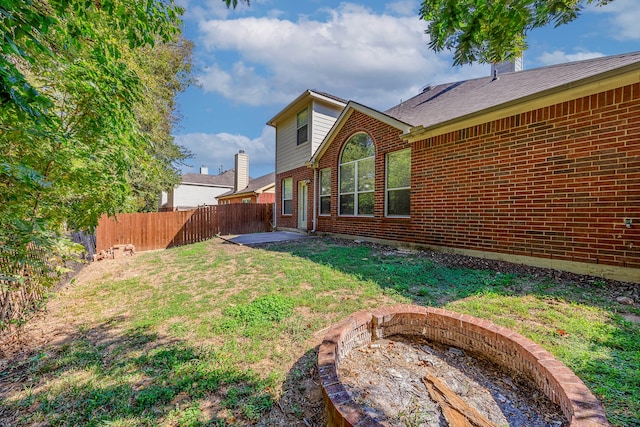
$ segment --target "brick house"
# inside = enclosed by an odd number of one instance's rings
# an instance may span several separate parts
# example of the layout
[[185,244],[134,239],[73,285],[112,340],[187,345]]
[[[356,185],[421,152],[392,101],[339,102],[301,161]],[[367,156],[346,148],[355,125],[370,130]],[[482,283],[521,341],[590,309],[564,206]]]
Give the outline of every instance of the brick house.
[[217,197],[218,203],[221,204],[246,203],[260,203],[273,204],[275,201],[275,172],[270,173],[254,179],[250,179],[248,185],[243,189],[229,192]]
[[274,203],[275,199],[275,175],[273,172],[251,180],[249,173],[249,156],[241,149],[235,156],[235,165],[234,172],[235,176],[233,189],[216,197],[218,204],[247,203]]
[[312,217],[313,195],[309,195],[309,185],[314,177],[314,172],[307,165],[311,157],[318,148],[327,134],[346,105],[346,101],[323,92],[308,90],[303,93],[267,123],[276,128],[276,205],[279,211],[275,214],[280,228],[285,228],[307,230],[312,226],[308,219]]
[[[292,140],[283,127],[290,127],[301,108],[301,97],[309,106],[315,101],[309,90],[268,123],[276,127],[276,226],[430,248],[635,282],[640,281],[640,52],[636,52],[428,87],[414,97],[384,112],[348,101],[306,162],[285,162]],[[334,112],[342,101],[333,97]],[[314,126],[312,114],[308,126]]]

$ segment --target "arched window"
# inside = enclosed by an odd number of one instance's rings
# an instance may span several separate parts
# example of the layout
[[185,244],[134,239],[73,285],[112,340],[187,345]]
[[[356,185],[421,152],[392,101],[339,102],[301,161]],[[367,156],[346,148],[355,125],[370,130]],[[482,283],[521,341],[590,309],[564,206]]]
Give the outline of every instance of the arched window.
[[340,158],[339,173],[339,215],[374,215],[374,183],[375,169],[374,160],[375,152],[373,142],[366,133],[357,133],[351,137],[345,145]]

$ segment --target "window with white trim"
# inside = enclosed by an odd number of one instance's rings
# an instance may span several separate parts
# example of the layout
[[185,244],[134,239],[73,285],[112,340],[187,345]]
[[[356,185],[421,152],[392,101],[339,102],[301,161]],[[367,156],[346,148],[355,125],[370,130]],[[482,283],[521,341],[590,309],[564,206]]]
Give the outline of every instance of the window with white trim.
[[249,197],[247,198],[242,198],[241,202],[244,203],[251,203],[251,198]]
[[388,153],[386,157],[386,192],[385,215],[390,216],[406,217],[410,216],[410,192],[411,170],[411,153],[410,149],[406,149],[399,151]]
[[320,201],[319,206],[319,215],[330,215],[331,211],[331,168],[326,168],[319,171],[319,197]]
[[345,145],[340,157],[339,174],[339,215],[346,215],[372,216],[374,212],[374,185],[375,169],[374,160],[375,152],[373,142],[367,133],[357,133],[351,137]]
[[297,142],[297,146],[298,145],[308,142],[308,108],[306,108],[299,112],[296,117]]
[[291,177],[282,179],[282,215],[291,215],[292,211],[293,185],[292,185],[293,181]]

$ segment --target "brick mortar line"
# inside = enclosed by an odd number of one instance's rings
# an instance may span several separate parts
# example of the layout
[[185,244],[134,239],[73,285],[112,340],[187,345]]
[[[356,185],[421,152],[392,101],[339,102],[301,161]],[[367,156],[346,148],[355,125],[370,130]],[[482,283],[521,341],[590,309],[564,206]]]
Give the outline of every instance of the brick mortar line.
[[519,334],[485,320],[439,308],[401,304],[369,310],[359,311],[331,327],[327,333],[319,349],[318,362],[323,396],[328,414],[329,426],[346,427],[380,426],[377,422],[365,414],[360,406],[353,400],[340,381],[338,370],[340,359],[348,355],[352,348],[359,347],[377,339],[395,335],[420,335],[437,342],[480,353],[494,362],[513,372],[523,373],[549,398],[560,406],[571,427],[603,427],[608,425],[602,406],[581,380],[567,367],[540,346]]

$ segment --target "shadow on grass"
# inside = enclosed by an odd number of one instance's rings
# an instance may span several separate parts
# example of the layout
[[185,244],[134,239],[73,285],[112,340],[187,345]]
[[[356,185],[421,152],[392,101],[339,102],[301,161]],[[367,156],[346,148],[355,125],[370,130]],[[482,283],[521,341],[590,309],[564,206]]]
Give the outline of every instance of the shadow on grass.
[[640,286],[562,272],[454,255],[398,250],[391,247],[326,238],[259,246],[265,250],[288,253],[354,276],[361,280],[374,282],[386,293],[394,293],[409,299],[415,304],[447,308],[487,319],[522,333],[545,347],[565,363],[582,379],[604,404],[610,423],[617,426],[638,426],[640,417],[640,326],[621,317],[621,312],[640,313],[638,309],[620,306],[616,301],[616,295],[631,294],[636,297]]
[[371,280],[387,292],[396,293],[409,298],[419,305],[442,306],[452,301],[487,292],[494,292],[503,295],[530,295],[586,304],[606,309],[625,310],[640,314],[640,310],[620,306],[615,300],[616,295],[640,296],[640,285],[609,281],[597,278],[548,269],[512,264],[508,262],[426,251],[405,250],[364,242],[327,238],[317,239],[255,245],[260,249],[291,254],[354,276],[363,280]]
[[317,358],[319,345],[307,351],[297,360],[289,371],[283,384],[281,396],[269,412],[265,413],[257,424],[261,427],[285,427],[326,426],[326,416],[317,366]]
[[226,362],[223,355],[212,348],[199,348],[177,341],[159,340],[157,336],[140,330],[122,332],[117,329],[117,321],[111,321],[71,337],[54,348],[32,354],[11,364],[8,369],[0,373],[0,425],[57,425],[64,426],[87,425],[125,425],[145,426],[168,425],[190,426],[219,425],[244,425],[256,422],[274,403],[270,380],[263,379],[253,371],[236,369]]

